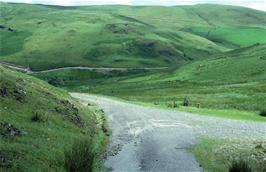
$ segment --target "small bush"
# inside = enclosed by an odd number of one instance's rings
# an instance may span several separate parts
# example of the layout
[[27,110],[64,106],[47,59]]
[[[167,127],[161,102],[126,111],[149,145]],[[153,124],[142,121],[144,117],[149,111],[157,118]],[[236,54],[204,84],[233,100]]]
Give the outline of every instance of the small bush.
[[241,159],[237,161],[233,161],[233,162],[229,169],[229,172],[251,172],[251,168],[248,163],[247,161]]
[[266,117],[266,110],[262,110],[259,115],[265,117]]
[[32,115],[31,119],[34,123],[35,122],[47,122],[48,120],[47,114],[45,112],[41,111],[36,111],[33,113],[33,117]]
[[177,108],[178,107],[175,100],[173,102],[173,108]]
[[65,151],[65,155],[64,166],[67,172],[91,172],[93,167],[94,158],[95,156],[93,152],[92,145],[92,141],[89,139],[80,139],[74,143],[70,149]]
[[183,106],[189,106],[189,98],[187,97],[185,97],[183,101]]
[[56,77],[52,77],[54,78],[50,78],[48,81],[48,83],[54,86],[58,87],[64,85],[64,80],[60,78]]

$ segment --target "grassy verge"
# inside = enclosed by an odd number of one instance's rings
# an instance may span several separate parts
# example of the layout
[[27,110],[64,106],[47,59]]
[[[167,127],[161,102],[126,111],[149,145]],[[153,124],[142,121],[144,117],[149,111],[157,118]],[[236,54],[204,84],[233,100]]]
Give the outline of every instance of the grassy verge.
[[103,116],[102,112],[94,108],[83,105],[69,95],[63,90],[54,87],[40,80],[21,73],[6,69],[0,66],[0,147],[0,171],[66,171],[65,163],[66,159],[66,152],[72,148],[76,148],[74,143],[80,140],[90,140],[89,145],[92,149],[92,159],[87,160],[93,163],[93,170],[102,169],[101,155],[107,143],[107,138],[102,126],[103,123],[98,116]]
[[202,115],[208,116],[225,118],[229,119],[242,120],[260,122],[266,122],[266,118],[261,116],[259,116],[259,112],[245,111],[236,110],[230,109],[210,109],[204,108],[188,107],[180,106],[175,108],[169,107],[170,106],[164,104],[162,105],[155,105],[150,103],[140,102],[134,102],[134,103],[146,106],[150,106],[157,107],[165,109],[180,111],[184,112],[188,112],[193,114]]
[[248,167],[250,167],[252,171],[265,171],[266,169],[264,164],[266,153],[266,146],[265,142],[261,141],[241,140],[230,140],[224,139],[210,138],[204,137],[206,138],[201,138],[199,142],[193,150],[194,155],[195,153],[196,158],[203,167],[205,169],[210,172],[224,172],[228,170],[235,162],[243,161]]
[[[168,104],[156,104],[147,102],[135,101],[126,100],[118,97],[107,96],[105,95],[100,95],[101,97],[105,97],[111,99],[124,102],[131,103],[148,107],[162,108],[163,109],[178,111],[187,112],[197,115],[203,115],[208,116],[225,118],[229,119],[242,120],[260,122],[266,122],[266,118],[259,115],[260,112],[247,111],[243,111],[230,109],[209,109],[205,108],[187,107],[176,105],[179,107],[174,108]],[[96,96],[98,96],[99,95],[93,94]],[[177,102],[175,103],[179,103],[181,102]]]
[[182,107],[178,108],[178,110],[186,112],[197,113],[197,114],[211,116],[216,117],[220,117],[232,119],[241,120],[253,121],[260,122],[266,122],[266,118],[261,116],[259,116],[259,112],[252,112],[235,110],[231,110],[223,109],[225,110],[217,109],[200,109],[193,107]]

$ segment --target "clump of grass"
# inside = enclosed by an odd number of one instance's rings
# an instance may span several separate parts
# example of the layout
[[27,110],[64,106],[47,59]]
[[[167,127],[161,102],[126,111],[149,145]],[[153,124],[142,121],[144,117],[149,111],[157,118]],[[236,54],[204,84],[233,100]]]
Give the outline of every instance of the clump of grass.
[[56,77],[54,77],[48,80],[49,85],[50,84],[57,87],[64,85],[64,80],[60,78]]
[[34,122],[47,122],[48,121],[48,117],[46,113],[42,111],[36,111],[33,113],[33,117],[32,115],[31,120]]
[[70,149],[66,150],[65,151],[65,155],[64,166],[66,171],[71,172],[77,171],[82,172],[91,172],[93,168],[93,164],[95,156],[94,152],[93,151],[92,140],[86,138],[75,141]]
[[185,97],[183,101],[183,106],[189,106],[189,98],[187,97]]
[[250,172],[252,171],[250,166],[247,161],[246,161],[242,159],[238,160],[234,160],[229,169],[229,172]]
[[261,110],[259,115],[265,117],[266,117],[266,110],[262,110],[262,112]]

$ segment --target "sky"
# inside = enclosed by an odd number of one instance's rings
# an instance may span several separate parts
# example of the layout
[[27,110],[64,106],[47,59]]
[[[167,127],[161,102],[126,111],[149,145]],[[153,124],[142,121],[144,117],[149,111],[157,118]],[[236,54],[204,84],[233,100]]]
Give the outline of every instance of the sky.
[[99,5],[108,4],[139,5],[160,5],[164,6],[183,5],[190,5],[206,3],[224,4],[229,5],[234,5],[247,7],[264,11],[266,11],[266,0],[0,0],[1,1],[5,2],[28,3],[38,4],[59,5],[65,6],[82,5]]

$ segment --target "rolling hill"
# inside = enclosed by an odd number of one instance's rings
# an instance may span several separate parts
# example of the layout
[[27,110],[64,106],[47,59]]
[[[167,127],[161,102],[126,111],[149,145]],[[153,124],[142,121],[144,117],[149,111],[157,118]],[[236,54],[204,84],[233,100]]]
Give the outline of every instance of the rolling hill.
[[171,107],[174,100],[179,106],[185,97],[190,98],[190,106],[196,106],[199,102],[202,108],[227,109],[234,109],[252,111],[259,111],[265,108],[266,76],[266,44],[261,44],[243,48],[227,52],[221,55],[206,59],[196,61],[182,66],[176,69],[168,69],[163,71],[138,73],[129,72],[125,73],[111,73],[107,74],[76,70],[65,70],[57,72],[34,74],[34,76],[50,81],[57,78],[63,80],[59,86],[72,90],[119,97],[127,100],[150,103]]
[[23,4],[13,4],[1,2],[0,8],[1,12],[0,27],[1,42],[0,61],[3,61],[28,66],[34,70],[40,70],[68,66],[95,66],[118,67],[151,67],[174,66],[186,63],[192,60],[203,59],[215,54],[218,54],[233,49],[252,45],[258,43],[266,43],[265,36],[266,13],[246,8],[230,6],[213,5],[177,6],[173,7],[147,6],[95,6],[67,7]]
[[[259,161],[255,160],[259,165],[262,160],[265,145],[246,134],[251,130],[258,130],[259,135],[263,135],[260,129],[250,128],[248,124],[255,122],[265,122],[266,92],[266,12],[236,6],[201,4],[203,5],[165,7],[161,6],[124,6],[120,5],[98,6],[75,6],[71,7],[9,3],[0,2],[0,155],[0,171],[111,171],[102,166],[107,157],[116,158],[122,154],[128,155],[127,146],[131,152],[144,150],[144,154],[140,154],[141,161],[136,168],[145,171],[146,163],[176,163],[171,156],[171,162],[160,159],[144,162],[142,156],[150,158],[150,154],[160,155],[154,148],[149,154],[150,142],[158,141],[152,135],[148,137],[148,142],[142,142],[147,135],[147,131],[143,125],[144,136],[131,133],[139,133],[138,120],[151,126],[151,132],[166,140],[180,137],[162,137],[154,124],[155,119],[150,118],[144,111],[137,111],[133,105],[117,113],[111,108],[119,109],[116,103],[108,99],[107,111],[111,112],[109,124],[118,126],[120,130],[114,130],[109,150],[102,156],[109,134],[102,111],[96,108],[90,99],[100,102],[97,97],[78,94],[71,95],[81,95],[79,102],[66,92],[79,92],[114,97],[140,104],[192,112],[199,114],[242,120],[248,120],[253,122],[242,121],[239,129],[233,125],[239,122],[220,124],[224,119],[217,118],[209,123],[205,123],[207,118],[203,117],[203,121],[194,120],[191,113],[191,123],[183,123],[188,116],[181,117],[178,113],[169,119],[169,126],[180,127],[181,136],[186,135],[185,129],[193,130],[202,124],[210,124],[218,128],[210,127],[227,139],[202,138],[194,150],[200,163],[199,166],[211,171],[224,170],[228,165],[216,150],[226,147],[227,141],[233,144],[231,150],[237,150],[232,136],[223,135],[223,126],[233,136],[238,135],[234,131],[244,132],[238,144],[249,144],[252,149],[240,149],[236,156],[230,152],[222,152],[231,159],[247,152],[252,158],[255,154]],[[139,116],[132,123],[124,119],[133,117],[124,115],[130,110],[134,111],[133,115]],[[158,126],[167,126],[166,132],[170,131],[165,122],[167,118],[158,119]],[[118,114],[127,128],[122,128],[114,114]],[[32,70],[20,70],[28,73],[27,74],[13,70],[17,67],[28,68]],[[173,150],[185,151],[182,139],[182,147],[174,145]],[[117,137],[118,141],[112,146],[113,139]],[[144,149],[137,149],[140,142]],[[180,125],[174,119],[181,118]],[[257,170],[261,167],[251,163]],[[143,113],[148,119],[143,122]],[[152,118],[156,114],[149,110]],[[129,140],[133,137],[141,141]],[[81,68],[86,66],[94,68]],[[130,134],[124,138],[125,133]],[[165,114],[158,110],[159,114]],[[257,124],[263,128],[263,124]]]

